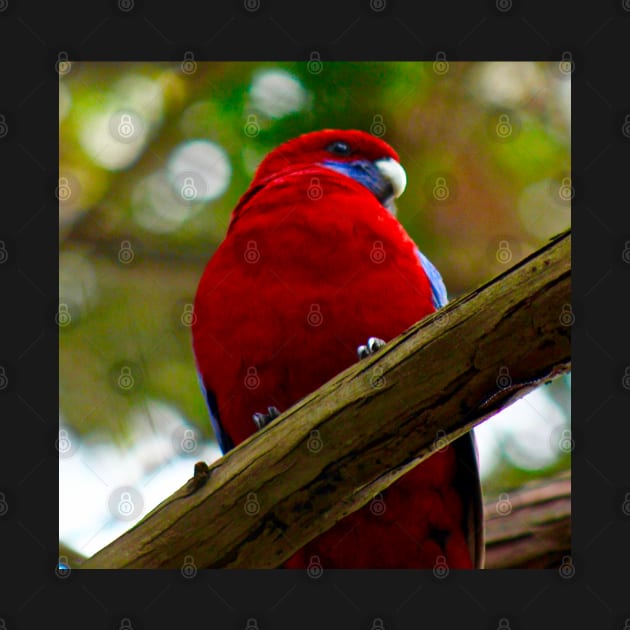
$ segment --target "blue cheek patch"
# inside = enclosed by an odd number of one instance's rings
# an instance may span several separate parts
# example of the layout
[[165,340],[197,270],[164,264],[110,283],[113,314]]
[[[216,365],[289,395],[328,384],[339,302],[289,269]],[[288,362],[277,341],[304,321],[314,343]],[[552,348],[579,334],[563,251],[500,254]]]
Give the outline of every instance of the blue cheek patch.
[[393,198],[393,190],[390,183],[384,178],[376,166],[371,162],[367,160],[359,160],[352,162],[340,162],[332,161],[324,161],[321,165],[352,178],[363,185],[375,195],[380,202],[387,207],[387,203]]

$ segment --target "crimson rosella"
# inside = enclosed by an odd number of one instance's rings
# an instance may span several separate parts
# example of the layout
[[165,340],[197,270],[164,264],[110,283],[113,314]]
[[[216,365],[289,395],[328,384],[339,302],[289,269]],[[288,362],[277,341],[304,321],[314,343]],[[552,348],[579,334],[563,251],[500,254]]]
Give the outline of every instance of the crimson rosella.
[[[227,234],[207,265],[195,297],[193,325],[193,346],[200,379],[221,450],[229,451],[269,421],[360,358],[376,349],[446,303],[446,291],[438,270],[423,256],[393,214],[393,198],[403,193],[407,177],[395,151],[382,140],[359,130],[325,130],[305,134],[280,145],[262,160],[249,187],[233,211]],[[469,568],[481,566],[483,551],[479,478],[473,437],[469,433],[433,455],[392,484],[382,495],[385,511],[375,511],[366,506],[349,515],[301,549],[283,565],[287,568],[307,567],[314,559],[325,568]]]

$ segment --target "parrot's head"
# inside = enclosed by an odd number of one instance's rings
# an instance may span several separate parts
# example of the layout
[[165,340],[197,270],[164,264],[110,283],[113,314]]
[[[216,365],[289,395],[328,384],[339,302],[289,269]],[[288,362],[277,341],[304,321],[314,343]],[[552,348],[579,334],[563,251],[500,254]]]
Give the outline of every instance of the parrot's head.
[[262,161],[256,173],[254,184],[287,170],[316,165],[332,169],[354,179],[370,190],[382,204],[393,210],[393,199],[401,195],[406,186],[406,172],[399,162],[398,154],[384,141],[368,133],[358,130],[340,130],[328,129],[302,135],[286,142],[275,149]]

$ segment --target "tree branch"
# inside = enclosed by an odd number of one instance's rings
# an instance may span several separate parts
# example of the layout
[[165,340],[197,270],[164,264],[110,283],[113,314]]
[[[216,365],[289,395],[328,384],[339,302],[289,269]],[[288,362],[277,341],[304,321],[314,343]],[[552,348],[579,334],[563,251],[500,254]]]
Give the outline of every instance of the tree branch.
[[560,566],[563,557],[571,553],[571,481],[569,473],[551,480],[538,481],[520,489],[514,494],[494,502],[487,502],[484,508],[484,519],[486,530],[486,568],[556,568]]
[[[484,519],[486,531],[486,568],[492,569],[515,568],[557,568],[561,563],[563,557],[571,553],[571,484],[570,473],[564,473],[553,478],[537,480],[498,500],[488,500],[484,506]],[[80,568],[86,558],[66,545],[60,543],[60,557],[74,568]]]
[[[212,465],[208,477],[199,466],[196,477],[160,505],[132,529],[82,564],[83,568],[180,568],[189,555],[199,567],[266,568],[279,566],[305,544],[360,507],[433,452],[457,438],[534,387],[570,369],[570,328],[573,318],[570,308],[570,232],[566,232],[508,271],[405,331],[377,354],[350,367]],[[314,438],[320,448],[308,448]]]

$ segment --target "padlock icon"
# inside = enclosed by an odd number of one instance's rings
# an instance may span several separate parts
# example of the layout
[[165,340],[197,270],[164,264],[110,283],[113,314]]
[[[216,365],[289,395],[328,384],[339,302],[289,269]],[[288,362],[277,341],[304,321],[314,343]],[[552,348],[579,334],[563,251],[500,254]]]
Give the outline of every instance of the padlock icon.
[[498,119],[498,122],[495,128],[496,134],[500,139],[505,139],[511,136],[513,131],[513,128],[508,114],[501,114]]
[[309,435],[307,442],[307,447],[310,453],[318,453],[323,447],[323,441],[320,434],[319,430],[312,430]]
[[195,577],[197,573],[197,568],[194,562],[193,556],[189,555],[185,555],[181,570],[182,576],[188,579],[191,579]]
[[562,560],[561,566],[559,568],[559,572],[561,577],[568,579],[572,578],[575,574],[575,569],[574,565],[570,556],[564,556]]
[[502,516],[505,516],[510,514],[512,510],[512,505],[508,493],[501,493],[497,501],[495,508],[498,514]]
[[198,195],[198,192],[192,177],[185,177],[181,190],[181,196],[187,201],[192,201],[196,199]]
[[433,189],[433,197],[438,201],[445,201],[450,195],[450,191],[447,185],[445,177],[437,177]]
[[0,517],[5,516],[7,513],[9,508],[5,493],[4,492],[0,492]]
[[511,630],[509,620],[506,618],[501,618],[498,623],[497,630]]
[[252,114],[247,116],[247,120],[244,127],[244,132],[247,136],[252,138],[257,136],[260,132],[260,126],[256,115]]
[[318,304],[311,304],[309,312],[307,316],[307,321],[310,326],[314,327],[318,327],[322,324],[324,319],[323,315],[321,311],[321,306]]
[[128,113],[124,113],[120,116],[120,120],[118,126],[118,135],[122,138],[126,140],[132,137],[135,131],[134,125],[132,121],[131,115]]
[[196,448],[197,444],[194,433],[192,429],[185,429],[181,443],[181,450],[187,453],[192,453]]
[[573,198],[574,194],[574,189],[572,185],[571,178],[565,177],[562,181],[561,185],[558,190],[558,194],[561,200],[565,202],[569,201]]
[[247,368],[246,375],[244,379],[244,383],[247,389],[252,390],[257,389],[260,385],[260,379],[256,367],[252,366]]
[[132,10],[134,7],[134,0],[118,0],[118,6],[120,10],[124,12],[128,12]]
[[71,324],[72,318],[71,314],[69,310],[68,304],[64,303],[59,303],[58,310],[55,316],[55,320],[56,324],[60,327],[66,327]]
[[446,53],[443,51],[438,51],[436,54],[435,59],[433,63],[433,71],[437,76],[442,76],[448,73],[450,65],[446,58]]
[[8,124],[7,126],[5,115],[1,114],[0,115],[0,140],[8,135]]
[[6,373],[6,369],[4,366],[0,366],[0,390],[3,390],[7,388],[9,384],[9,380],[7,375]]
[[67,430],[63,428],[59,430],[55,445],[58,452],[63,455],[69,452],[72,446],[72,444]]
[[383,136],[386,132],[386,127],[383,121],[383,117],[380,113],[373,116],[373,120],[370,128],[370,132],[375,136],[379,137]]
[[248,618],[246,624],[246,630],[258,630],[258,625],[257,620],[253,618]]
[[[624,249],[622,253],[622,259],[625,263],[630,264],[630,241],[626,241],[625,244]],[[0,249],[1,247],[2,241],[1,243],[0,241]],[[0,258],[0,262],[2,262],[1,260]]]
[[377,365],[373,368],[371,372],[369,381],[372,388],[378,389],[383,388],[385,384],[384,371],[382,367]]
[[260,0],[244,0],[244,8],[248,11],[253,12],[257,11],[260,7]]
[[133,627],[130,618],[121,618],[121,624],[120,622],[119,630],[133,630]]
[[448,576],[449,568],[445,556],[439,555],[436,559],[433,569],[433,573],[438,579],[442,579]]
[[[622,126],[622,133],[625,137],[630,139],[630,114],[626,114],[628,115],[625,115],[624,122]],[[1,130],[1,126],[3,117],[0,117],[0,128]],[[0,137],[2,137],[1,131],[0,133]]]
[[0,264],[4,264],[8,259],[9,255],[8,250],[7,250],[5,241],[1,240],[0,241]]
[[133,388],[135,381],[132,371],[130,366],[122,366],[118,378],[118,385],[120,389],[127,391]]
[[513,0],[496,0],[496,6],[499,11],[503,13],[506,13],[511,10],[512,6],[513,6],[512,1]]
[[71,63],[69,60],[68,52],[64,51],[60,51],[58,54],[56,63],[55,64],[55,68],[59,76],[65,76],[70,72],[71,68]]
[[630,390],[630,365],[625,368],[623,379],[622,377],[622,384],[625,390]]
[[244,253],[244,257],[245,261],[251,264],[255,264],[259,261],[261,256],[259,250],[257,246],[257,241],[251,240],[247,242],[246,249]]
[[196,314],[194,311],[193,304],[189,303],[184,305],[183,311],[180,317],[180,320],[183,326],[189,327],[193,326],[196,322],[197,319]]
[[250,492],[247,497],[244,507],[246,514],[253,516],[259,513],[260,509],[260,505],[256,493]]
[[500,240],[498,246],[496,254],[496,259],[499,263],[504,264],[509,263],[512,259],[513,255],[508,241],[506,240]]
[[323,574],[323,567],[320,559],[318,555],[314,555],[309,558],[309,563],[307,566],[307,575],[311,578],[316,579],[320,578]]
[[[622,509],[623,513],[627,516],[630,516],[630,492],[629,492],[625,494],[624,500],[622,504]],[[3,494],[1,498],[0,496],[0,508],[1,506],[1,502],[3,499]]]
[[58,181],[58,185],[56,189],[56,196],[60,202],[64,202],[70,199],[72,192],[68,179],[65,177],[60,177]]
[[384,262],[386,258],[386,253],[383,242],[379,240],[374,242],[372,248],[370,252],[370,260],[376,264],[380,264]]
[[564,429],[558,444],[561,451],[565,453],[571,452],[574,448],[574,441],[571,435],[571,431],[568,429]]
[[498,375],[496,379],[496,384],[499,389],[503,390],[509,388],[512,384],[512,380],[507,366],[500,366],[498,371]]
[[386,510],[386,505],[381,492],[374,497],[370,503],[370,512],[376,516],[380,516],[384,514]]
[[446,433],[443,429],[439,429],[436,433],[436,437],[434,438],[433,445],[433,450],[442,452],[448,447],[448,443],[446,439]]
[[130,264],[134,259],[135,255],[130,241],[124,240],[121,244],[118,254],[118,261],[124,264]]
[[192,51],[186,51],[182,62],[181,67],[182,72],[188,75],[191,75],[195,73],[197,69],[197,64],[194,58],[194,55]]
[[323,194],[323,189],[320,182],[319,178],[311,178],[309,185],[307,189],[307,195],[311,200],[316,201],[322,198]]
[[383,619],[378,617],[373,620],[373,621],[371,630],[385,630]]
[[564,326],[572,326],[575,321],[575,317],[570,304],[563,304],[559,318],[560,323]]
[[309,60],[307,63],[307,70],[312,74],[317,75],[321,73],[323,69],[323,63],[321,59],[320,53],[316,51],[313,51],[310,53]]
[[126,491],[121,494],[118,505],[118,510],[120,514],[125,517],[129,516],[134,512],[135,508],[130,492]]
[[559,70],[563,75],[568,76],[574,71],[575,65],[571,51],[564,51],[562,54],[561,60],[559,64]]

